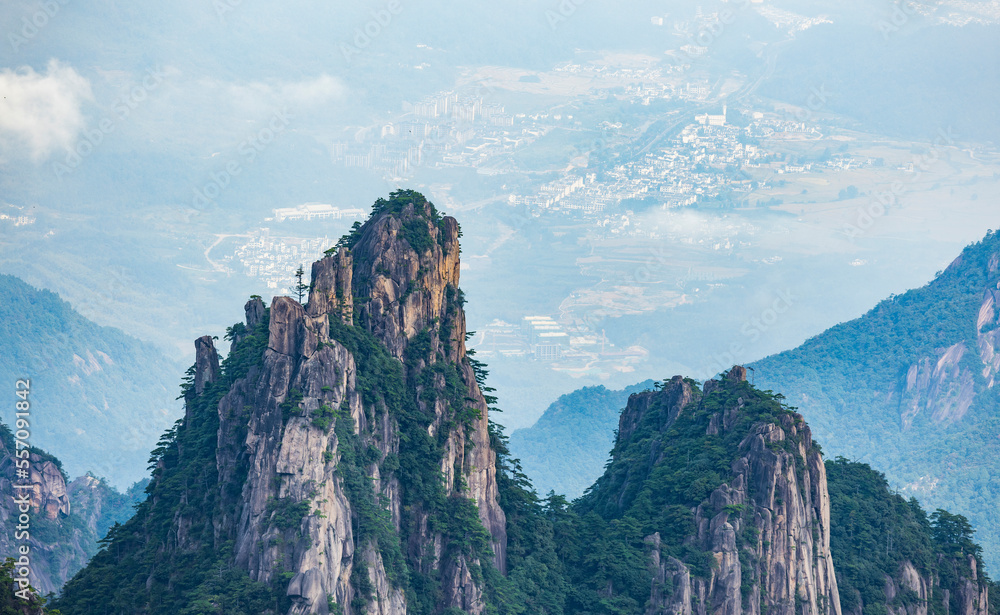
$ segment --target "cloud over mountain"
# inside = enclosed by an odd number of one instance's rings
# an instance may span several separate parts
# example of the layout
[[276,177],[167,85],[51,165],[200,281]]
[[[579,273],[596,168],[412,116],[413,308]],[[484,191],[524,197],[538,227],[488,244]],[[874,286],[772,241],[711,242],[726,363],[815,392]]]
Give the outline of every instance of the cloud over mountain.
[[43,160],[57,150],[70,148],[85,124],[82,108],[83,103],[93,98],[89,81],[80,75],[71,67],[52,59],[42,74],[27,66],[15,70],[9,69],[0,70],[0,149],[6,157],[25,149],[28,157],[35,161]]

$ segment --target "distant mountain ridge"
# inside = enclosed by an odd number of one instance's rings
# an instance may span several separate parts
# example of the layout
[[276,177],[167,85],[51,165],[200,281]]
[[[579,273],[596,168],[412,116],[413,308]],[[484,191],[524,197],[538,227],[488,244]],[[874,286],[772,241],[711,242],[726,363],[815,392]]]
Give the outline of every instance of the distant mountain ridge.
[[586,387],[562,396],[552,404],[532,427],[517,430],[511,433],[509,445],[512,455],[520,460],[524,472],[531,477],[535,488],[542,494],[552,491],[574,498],[582,494],[593,482],[605,462],[614,443],[614,433],[607,426],[616,422],[630,395],[653,388],[653,380],[649,380],[620,390],[610,390],[602,386]]
[[[990,570],[1000,570],[1000,453],[1000,235],[990,232],[982,241],[967,247],[960,256],[928,285],[885,300],[862,317],[833,327],[796,348],[751,364],[757,386],[783,392],[809,421],[816,435],[833,454],[866,462],[885,474],[895,489],[917,497],[927,508],[947,508],[972,520],[984,549],[984,560]],[[558,492],[574,494],[582,477],[599,477],[606,457],[578,458],[579,466],[570,474],[552,471],[561,464],[560,451],[591,448],[591,438],[610,438],[618,422],[604,400],[592,400],[587,388],[561,397],[532,428],[515,432],[510,439],[517,453],[525,456],[528,475]],[[573,417],[572,422],[557,422],[556,416]],[[536,450],[523,446],[529,437]]]
[[1000,275],[1000,235],[991,231],[982,241],[969,246],[927,286],[885,300],[862,317],[836,326],[795,348],[754,363],[758,385],[784,391],[789,401],[808,417],[816,433],[835,454],[865,461],[884,472],[895,487],[920,499],[928,508],[946,507],[969,518],[975,524],[991,570],[1000,570],[1000,450]]
[[[12,383],[18,378],[31,378],[32,444],[52,452],[61,459],[70,475],[78,476],[90,471],[123,488],[145,477],[149,450],[179,412],[176,383],[183,369],[154,348],[114,328],[98,326],[82,316],[52,291],[36,289],[14,276],[0,274],[0,382]],[[0,413],[0,418],[11,423],[13,408],[7,405]]]

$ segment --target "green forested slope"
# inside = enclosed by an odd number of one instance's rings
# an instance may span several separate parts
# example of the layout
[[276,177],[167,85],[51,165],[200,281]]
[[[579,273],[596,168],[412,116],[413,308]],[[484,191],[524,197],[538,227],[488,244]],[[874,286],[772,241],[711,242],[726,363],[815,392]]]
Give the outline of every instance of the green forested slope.
[[[983,241],[966,248],[958,259],[927,286],[887,299],[859,319],[838,325],[795,348],[754,363],[758,384],[786,392],[790,403],[798,407],[831,453],[866,462],[885,473],[892,485],[919,499],[928,508],[947,507],[968,517],[978,530],[978,536],[986,550],[985,561],[992,570],[1000,569],[1000,456],[1000,386],[990,387],[980,355],[981,337],[996,327],[996,317],[977,332],[977,322],[987,289],[995,290],[1000,279],[996,257],[1000,252],[1000,235],[990,233]],[[971,403],[964,415],[955,410],[958,390],[965,390]],[[964,351],[960,360],[950,365],[941,357],[956,345]],[[928,375],[932,384],[922,391],[919,377],[911,377],[921,369]],[[936,416],[931,407],[950,406],[953,411]],[[915,399],[919,402],[916,413],[910,408]]]
[[[965,517],[940,509],[928,516],[914,498],[907,499],[892,491],[884,476],[867,465],[839,457],[826,463],[831,503],[831,547],[837,571],[842,607],[845,613],[861,611],[865,615],[886,615],[886,604],[899,608],[926,603],[930,613],[937,615],[961,612],[957,603],[959,578],[971,576],[973,562],[981,575],[984,553],[974,539],[974,531]],[[929,588],[929,595],[924,596],[900,583],[902,567],[910,565],[923,579],[936,579],[938,586]],[[1000,606],[1000,586],[994,583],[989,587],[992,613]],[[886,595],[887,578],[893,579],[898,591],[893,598]]]
[[[109,327],[101,327],[82,317],[53,292],[33,288],[16,277],[0,274],[0,382],[11,383],[20,378],[31,378],[32,443],[59,456],[71,477],[90,471],[123,488],[143,478],[147,452],[158,436],[173,420],[180,406],[176,403],[176,381],[182,370],[154,348]],[[11,424],[13,406],[4,407],[0,419]]]

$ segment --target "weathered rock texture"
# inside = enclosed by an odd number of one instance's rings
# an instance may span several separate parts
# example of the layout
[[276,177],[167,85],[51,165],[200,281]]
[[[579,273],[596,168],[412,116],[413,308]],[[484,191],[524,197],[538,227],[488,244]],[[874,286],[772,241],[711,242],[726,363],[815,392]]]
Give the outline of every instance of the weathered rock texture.
[[[654,469],[665,460],[665,451],[673,445],[669,435],[682,416],[697,414],[708,447],[732,433],[738,443],[728,479],[693,509],[695,533],[683,543],[709,554],[714,562],[708,575],[698,576],[689,565],[662,552],[659,532],[645,538],[650,552],[649,564],[653,579],[646,614],[757,615],[761,613],[791,615],[842,615],[830,546],[830,504],[823,461],[800,414],[782,412],[776,422],[762,421],[748,425],[740,420],[745,407],[743,396],[724,409],[709,412],[704,404],[724,386],[731,388],[746,380],[746,371],[735,367],[728,375],[728,384],[709,380],[700,392],[691,381],[677,376],[656,391],[632,395],[621,415],[616,453],[627,450],[622,444],[639,437]],[[617,490],[599,496],[623,509],[644,478],[634,472],[634,462]],[[619,472],[614,458],[606,476]],[[610,482],[603,479],[595,486],[599,490]],[[747,386],[745,395],[758,395]]]
[[[984,288],[981,302],[975,316],[975,348],[964,340],[937,350],[936,355],[921,358],[910,366],[900,389],[900,413],[904,429],[909,428],[918,415],[925,412],[934,423],[948,425],[962,420],[977,398],[976,372],[980,371],[987,389],[994,388],[1000,367],[1000,283]],[[986,265],[988,277],[995,278],[1000,260],[1000,254],[994,253]],[[961,269],[965,261],[960,256],[949,266],[949,271]]]
[[[493,543],[493,566],[505,570],[505,516],[497,501],[495,456],[489,444],[487,406],[465,353],[465,319],[458,288],[459,262],[458,227],[453,218],[438,218],[429,203],[416,202],[373,217],[357,234],[352,247],[344,246],[312,266],[312,286],[306,307],[287,297],[276,297],[267,312],[258,298],[246,304],[246,329],[233,336],[236,348],[260,321],[268,317],[267,347],[260,365],[234,383],[218,404],[219,421],[217,462],[222,503],[215,521],[216,542],[234,541],[234,565],[249,571],[252,579],[273,584],[280,575],[290,576],[286,592],[294,602],[289,614],[328,613],[328,600],[351,612],[359,602],[357,572],[367,574],[372,593],[361,597],[365,614],[398,615],[408,612],[405,591],[385,564],[387,545],[357,535],[358,505],[345,485],[340,468],[343,452],[336,424],[346,420],[365,447],[376,451],[365,470],[396,531],[406,539],[403,549],[411,569],[441,578],[441,610],[452,606],[474,614],[484,612],[483,592],[471,570],[485,563],[450,549],[440,531],[431,528],[431,512],[425,502],[402,503],[406,488],[391,469],[383,473],[387,458],[398,458],[403,442],[399,420],[379,402],[364,401],[355,358],[342,342],[331,337],[331,325],[362,328],[374,335],[401,368],[401,386],[413,388],[418,410],[430,418],[426,432],[443,442],[439,465],[446,497],[471,499]],[[444,376],[422,378],[440,364],[452,366],[471,419],[462,423],[446,398]],[[199,338],[194,386],[213,380],[218,367],[211,338]],[[182,543],[184,522],[179,520],[178,535]],[[291,522],[282,512],[297,510]],[[413,339],[420,338],[419,348],[410,348]]]
[[[909,561],[903,561],[895,574],[884,578],[885,607],[890,615],[926,615],[935,612],[951,615],[987,615],[989,611],[989,587],[984,582],[978,570],[978,563],[974,557],[969,557],[965,563],[969,571],[968,576],[959,574],[954,585],[949,587],[942,586],[941,578],[936,574],[923,574]],[[846,611],[844,615],[861,615],[865,606],[859,597],[855,610]],[[938,565],[953,566],[959,563],[940,555]],[[905,591],[911,595],[908,600],[897,600]]]
[[[30,549],[31,584],[42,594],[58,591],[66,580],[85,564],[90,554],[94,536],[70,523],[71,506],[65,479],[60,470],[53,461],[33,452],[29,456],[30,470],[27,480],[18,477],[14,447],[0,439],[0,533],[0,557],[18,557],[18,548],[26,544]],[[17,533],[21,511],[17,501],[24,494],[30,501],[28,531],[30,539],[23,541]],[[43,525],[47,537],[57,536],[57,540],[47,541],[39,539]],[[31,484],[31,489],[16,489],[14,485]]]

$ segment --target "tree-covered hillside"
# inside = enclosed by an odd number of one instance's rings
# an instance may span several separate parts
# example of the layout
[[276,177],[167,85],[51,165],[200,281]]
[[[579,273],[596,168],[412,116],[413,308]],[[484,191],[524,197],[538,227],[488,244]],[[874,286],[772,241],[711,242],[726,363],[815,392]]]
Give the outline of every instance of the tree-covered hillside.
[[[680,577],[658,582],[651,566],[655,552],[660,561],[684,563],[696,585],[720,575],[719,557],[698,527],[721,515],[737,527],[738,562],[746,569],[740,591],[745,603],[761,575],[757,560],[778,536],[758,527],[763,518],[753,505],[715,501],[720,488],[733,479],[733,463],[746,457],[746,436],[769,424],[795,436],[770,443],[759,453],[774,459],[785,454],[799,472],[807,461],[796,451],[818,451],[780,394],[756,390],[746,382],[726,382],[704,397],[691,380],[682,380],[694,393],[678,414],[676,399],[665,398],[664,383],[642,395],[657,397],[614,445],[614,460],[583,498],[571,503],[558,494],[540,498],[510,452],[500,426],[491,425],[492,445],[497,453],[498,483],[508,531],[506,578],[487,566],[487,613],[499,615],[645,615],[655,596],[664,601],[680,595]],[[213,474],[198,471],[212,466],[213,413],[193,413],[210,421],[179,424],[155,453],[160,469],[141,516],[115,528],[95,562],[73,581],[72,599],[57,601],[65,614],[98,612],[112,595],[112,612],[130,612],[127,598],[141,596],[147,578],[158,584],[172,578],[173,589],[156,591],[165,611],[192,615],[278,613],[288,607],[280,591],[255,581],[228,561],[229,551],[212,549],[207,541],[180,560],[164,559],[163,547],[175,539],[163,533],[176,511],[194,512],[180,500],[184,484],[205,484],[208,501],[217,497]],[[928,602],[899,582],[901,564],[911,561],[920,575],[937,578],[929,613],[958,613],[958,591],[949,591],[950,611],[944,608],[943,590],[956,587],[971,577],[968,556],[978,563],[981,552],[963,518],[940,510],[929,518],[916,502],[891,493],[883,477],[866,466],[839,459],[825,464],[829,480],[831,549],[845,615],[887,615],[890,610]],[[770,494],[748,492],[779,509],[790,510],[803,482],[797,480]],[[252,352],[226,360],[223,373],[244,373]],[[211,526],[194,524],[187,529],[206,541]],[[1000,590],[992,586],[989,615],[996,615]],[[885,594],[887,577],[900,587],[892,597]],[[344,605],[343,613],[366,613],[359,605]],[[310,511],[275,510],[290,518]],[[182,462],[181,450],[200,462]],[[217,401],[218,391],[203,401]],[[484,365],[476,370],[485,379]]]
[[[146,455],[160,433],[173,421],[179,408],[176,398],[176,382],[182,368],[151,347],[113,328],[99,326],[81,316],[51,291],[35,289],[16,277],[0,274],[0,382],[13,383],[16,379],[31,378],[32,443],[60,457],[71,477],[90,471],[122,488],[144,478]],[[4,406],[0,419],[12,422],[13,405]]]
[[[866,615],[887,615],[887,606],[896,609],[912,609],[922,605],[935,615],[961,612],[959,579],[983,577],[983,551],[974,539],[974,531],[965,517],[939,509],[928,516],[914,497],[907,499],[892,491],[884,476],[867,465],[839,457],[826,463],[831,503],[831,549],[838,574],[841,602],[845,613],[862,613]],[[995,614],[1000,606],[1000,586],[990,582],[990,612]]]
[[[832,454],[862,460],[885,473],[892,485],[931,508],[946,507],[969,518],[985,548],[984,559],[990,570],[1000,569],[1000,516],[995,502],[1000,501],[1000,385],[995,385],[1000,354],[1000,235],[991,233],[981,242],[967,248],[955,262],[927,286],[885,300],[860,319],[836,326],[795,349],[753,363],[756,382],[763,387],[783,391],[809,422],[818,437]],[[532,428],[512,434],[512,449],[526,459],[525,470],[537,484],[573,495],[577,490],[579,476],[597,476],[607,458],[594,443],[610,441],[617,422],[612,393],[588,388],[561,397]],[[577,466],[564,471],[566,455],[572,455]]]
[[956,261],[927,286],[887,299],[859,319],[838,325],[796,348],[754,363],[758,384],[783,391],[809,420],[817,435],[832,453],[865,462],[884,472],[893,486],[919,499],[927,508],[947,507],[970,518],[985,549],[985,561],[992,571],[1000,569],[1000,444],[1000,386],[993,385],[997,377],[998,284],[1000,280],[1000,236],[991,232],[984,240],[965,249]]

